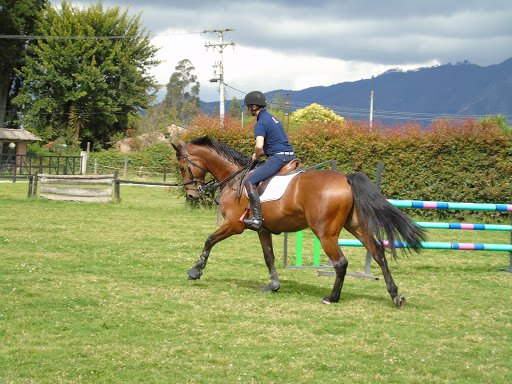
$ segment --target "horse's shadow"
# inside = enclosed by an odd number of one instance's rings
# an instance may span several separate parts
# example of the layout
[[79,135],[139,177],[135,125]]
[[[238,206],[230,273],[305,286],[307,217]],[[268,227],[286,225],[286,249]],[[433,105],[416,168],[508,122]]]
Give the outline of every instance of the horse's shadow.
[[[304,297],[309,297],[318,298],[319,301],[330,293],[330,289],[323,286],[301,282],[297,280],[289,280],[281,281],[281,288],[275,294],[285,297],[293,297],[300,295]],[[242,290],[247,291],[247,294],[262,294],[261,289],[265,282],[264,280],[247,279],[232,277],[225,277],[217,279],[210,279],[210,283],[217,283]],[[387,293],[385,287],[381,295],[377,295],[358,292],[351,292],[347,290],[342,291],[340,301],[344,303],[365,299],[380,304],[384,303],[394,306]],[[208,289],[208,285],[203,285],[201,288]]]

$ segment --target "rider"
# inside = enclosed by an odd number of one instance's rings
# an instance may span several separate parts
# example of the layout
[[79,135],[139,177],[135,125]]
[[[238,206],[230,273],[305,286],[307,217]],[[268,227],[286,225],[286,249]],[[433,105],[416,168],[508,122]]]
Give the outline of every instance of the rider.
[[256,184],[278,173],[282,167],[295,158],[294,151],[288,140],[287,136],[281,123],[278,119],[269,113],[265,108],[267,104],[266,99],[263,93],[258,91],[254,91],[247,94],[244,99],[244,107],[246,105],[252,116],[257,116],[257,121],[254,127],[254,133],[256,141],[254,154],[252,156],[253,162],[257,161],[260,157],[264,155],[268,156],[268,160],[255,169],[246,180],[245,185],[253,211],[253,215],[250,219],[245,219],[244,222],[256,230],[260,228],[263,220],[261,211],[260,198],[256,188]]

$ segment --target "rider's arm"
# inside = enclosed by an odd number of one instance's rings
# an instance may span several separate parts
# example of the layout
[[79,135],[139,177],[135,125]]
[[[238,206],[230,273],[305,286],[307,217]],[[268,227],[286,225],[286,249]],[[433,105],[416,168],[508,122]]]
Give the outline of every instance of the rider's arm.
[[263,151],[264,143],[264,137],[262,136],[257,136],[256,138],[255,151],[252,158],[253,160],[257,160],[262,156],[264,155],[264,149]]

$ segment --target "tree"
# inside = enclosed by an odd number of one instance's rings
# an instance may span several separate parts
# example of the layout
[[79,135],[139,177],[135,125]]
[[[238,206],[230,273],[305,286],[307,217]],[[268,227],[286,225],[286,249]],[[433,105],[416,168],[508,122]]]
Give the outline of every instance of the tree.
[[344,122],[344,118],[336,114],[331,110],[325,108],[318,104],[314,103],[309,106],[295,111],[290,115],[292,122],[302,125],[306,125],[308,123],[328,123],[326,122],[340,123]]
[[[0,0],[0,35],[9,37],[0,38],[0,128],[4,127],[4,122],[10,122],[15,116],[14,109],[11,108],[11,101],[18,93],[20,85],[20,79],[16,74],[16,70],[22,67],[26,53],[27,40],[22,38],[22,36],[32,35],[36,20],[40,11],[48,4],[47,0]],[[7,109],[11,112],[6,114]]]
[[140,16],[128,17],[127,11],[121,12],[119,6],[104,10],[101,2],[83,10],[72,6],[64,0],[59,11],[51,7],[46,9],[36,26],[37,34],[47,37],[30,46],[26,64],[18,73],[25,80],[21,92],[13,101],[20,107],[23,114],[21,121],[26,128],[33,129],[45,139],[65,136],[69,144],[87,141],[103,145],[117,132],[126,130],[129,114],[133,114],[149,105],[157,88],[156,80],[148,74],[148,69],[159,63],[154,59],[157,49],[150,44],[149,36],[139,23]]
[[229,110],[229,115],[235,118],[241,118],[242,109],[239,102],[236,97],[233,97]]
[[164,105],[170,116],[176,116],[180,124],[188,124],[196,114],[200,112],[200,103],[199,94],[200,84],[197,80],[197,77],[191,73],[196,69],[188,59],[182,59],[175,68],[176,71],[172,74],[169,82],[167,85],[167,93],[164,100]]

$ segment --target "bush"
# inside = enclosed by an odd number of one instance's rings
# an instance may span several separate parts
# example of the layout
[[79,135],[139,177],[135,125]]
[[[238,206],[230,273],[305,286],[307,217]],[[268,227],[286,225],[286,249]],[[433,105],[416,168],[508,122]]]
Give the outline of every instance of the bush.
[[[289,140],[306,168],[332,159],[337,161],[339,171],[345,173],[362,172],[375,180],[377,163],[384,162],[384,169],[381,190],[388,198],[417,200],[492,203],[512,203],[512,135],[503,129],[497,119],[487,119],[482,122],[470,119],[460,120],[441,119],[425,128],[415,122],[388,126],[377,122],[370,128],[367,122],[347,120],[343,122],[307,123],[302,128],[289,133]],[[213,139],[227,144],[250,157],[254,149],[253,129],[255,120],[242,128],[240,120],[226,116],[221,126],[219,119],[199,114],[193,124],[197,128],[188,132],[183,139],[187,142],[195,138],[207,135]],[[165,165],[168,170],[175,169],[177,163],[173,147],[166,144],[156,144],[137,153],[124,154],[114,150],[91,153],[91,159],[98,158],[102,164],[123,168],[125,155],[129,157],[130,167],[143,167],[160,173]],[[417,214],[425,218],[448,215],[448,211],[418,210]],[[494,221],[507,219],[507,213],[487,212],[479,215]]]
[[177,163],[173,147],[164,143],[158,143],[151,146],[143,148],[140,152],[134,153],[121,153],[118,149],[113,149],[97,152],[90,153],[90,164],[94,164],[94,159],[98,159],[98,163],[103,166],[107,166],[112,168],[103,168],[98,171],[101,173],[111,173],[115,170],[113,168],[124,169],[125,158],[128,157],[129,168],[137,168],[144,167],[144,171],[158,172],[162,172],[164,167],[169,171],[175,169]]
[[[500,128],[494,120],[488,119],[484,124],[472,119],[458,120],[440,119],[425,128],[415,122],[387,126],[378,122],[370,129],[367,122],[348,120],[342,123],[308,123],[301,129],[288,134],[290,141],[305,166],[310,166],[331,160],[337,160],[338,170],[344,173],[362,172],[375,179],[377,162],[384,162],[384,172],[381,187],[383,193],[389,198],[418,200],[493,203],[512,203],[512,135]],[[254,145],[253,124],[242,129],[239,122],[226,118],[222,128],[218,120],[202,116],[194,122],[198,128],[187,135],[186,141],[205,135],[229,145],[248,155],[252,154]],[[482,217],[505,220],[506,214],[486,212]],[[446,215],[441,211],[423,211],[416,212],[422,216]]]
[[296,124],[305,125],[311,123],[315,124],[320,123],[342,123],[344,120],[344,118],[336,114],[331,110],[329,110],[318,104],[314,103],[302,109],[299,109],[293,112],[290,117],[292,122]]

